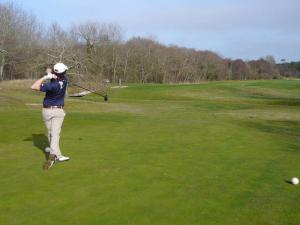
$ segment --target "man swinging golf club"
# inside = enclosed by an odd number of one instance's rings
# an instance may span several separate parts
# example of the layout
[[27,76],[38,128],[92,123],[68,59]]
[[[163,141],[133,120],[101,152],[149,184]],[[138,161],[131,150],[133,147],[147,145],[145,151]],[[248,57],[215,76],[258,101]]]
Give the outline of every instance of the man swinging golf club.
[[61,162],[66,161],[70,159],[69,157],[63,156],[60,150],[59,143],[61,129],[65,115],[65,113],[63,109],[64,105],[64,99],[67,85],[67,81],[66,72],[68,69],[68,67],[62,63],[58,63],[54,65],[53,70],[49,68],[46,70],[47,74],[43,77],[35,82],[31,87],[31,89],[41,91],[46,93],[43,103],[43,110],[42,114],[43,116],[43,120],[48,130],[48,138],[50,146],[45,149],[45,152],[50,152],[48,159],[44,165],[44,169],[49,169],[56,161]]

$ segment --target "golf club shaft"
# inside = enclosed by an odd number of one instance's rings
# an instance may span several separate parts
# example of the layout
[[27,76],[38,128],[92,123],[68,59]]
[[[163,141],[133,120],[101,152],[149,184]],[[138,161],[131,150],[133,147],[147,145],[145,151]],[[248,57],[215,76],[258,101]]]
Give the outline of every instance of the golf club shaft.
[[70,83],[69,81],[69,84],[80,88],[90,92],[92,93],[100,96],[103,97],[107,96],[108,95],[103,95],[97,92],[91,90],[87,88],[81,86],[75,83]]

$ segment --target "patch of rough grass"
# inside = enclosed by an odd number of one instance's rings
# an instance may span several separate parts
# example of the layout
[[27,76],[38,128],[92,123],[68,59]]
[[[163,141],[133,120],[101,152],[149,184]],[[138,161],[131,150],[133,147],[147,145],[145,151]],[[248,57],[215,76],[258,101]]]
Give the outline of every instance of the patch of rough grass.
[[117,112],[138,113],[143,113],[144,109],[142,107],[131,104],[121,103],[111,103],[99,102],[84,100],[77,100],[69,98],[66,103],[66,105],[65,109],[69,111],[76,112],[83,112],[81,111],[88,112]]
[[276,109],[270,108],[272,109],[252,109],[246,110],[248,109],[242,110],[238,110],[222,112],[214,113],[217,115],[224,115],[236,118],[243,119],[248,118],[252,118],[266,120],[277,120],[296,121],[300,121],[300,112],[296,110],[288,110]]
[[[298,99],[300,100],[300,98],[297,97],[299,96],[295,96],[295,90],[289,91],[291,90],[282,90],[266,88],[252,88],[246,87],[248,88],[243,88],[238,90],[243,94],[246,94],[247,98],[249,95],[249,97],[254,96],[254,97],[271,98],[287,98]],[[300,92],[299,93],[300,95]]]
[[4,81],[0,82],[0,88],[5,89],[29,89],[32,84],[33,84],[34,80],[30,79],[21,79],[19,80],[14,80]]
[[228,92],[225,90],[216,90],[212,93],[211,91],[187,91],[179,93],[174,93],[171,95],[176,96],[180,96],[193,99],[223,99],[228,98]]

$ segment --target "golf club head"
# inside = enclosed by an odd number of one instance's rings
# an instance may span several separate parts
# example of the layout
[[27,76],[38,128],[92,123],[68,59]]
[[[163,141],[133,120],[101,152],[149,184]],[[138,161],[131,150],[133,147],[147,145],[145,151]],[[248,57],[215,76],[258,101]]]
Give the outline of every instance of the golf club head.
[[108,96],[106,94],[104,97],[104,101],[107,102],[108,100]]

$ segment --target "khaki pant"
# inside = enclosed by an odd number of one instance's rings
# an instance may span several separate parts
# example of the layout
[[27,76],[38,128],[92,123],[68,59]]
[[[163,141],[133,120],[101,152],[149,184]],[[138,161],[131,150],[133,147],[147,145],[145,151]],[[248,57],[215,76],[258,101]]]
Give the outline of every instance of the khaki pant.
[[56,108],[50,109],[52,108],[43,108],[43,113],[42,111],[43,119],[48,130],[48,138],[50,146],[50,154],[55,154],[58,158],[62,156],[59,145],[59,142],[61,129],[65,115],[65,113],[63,109]]

